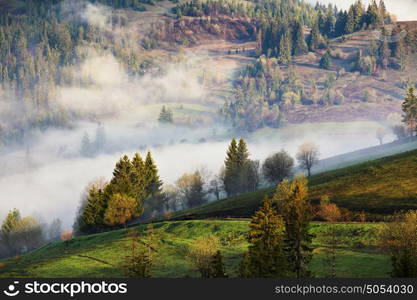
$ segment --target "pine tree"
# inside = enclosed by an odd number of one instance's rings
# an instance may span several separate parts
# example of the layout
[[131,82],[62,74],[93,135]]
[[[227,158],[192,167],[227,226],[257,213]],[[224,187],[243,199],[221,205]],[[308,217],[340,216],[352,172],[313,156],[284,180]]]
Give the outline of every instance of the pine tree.
[[386,6],[383,0],[380,0],[379,5],[379,11],[380,19],[382,23],[379,25],[385,25],[388,17],[389,19],[389,14],[386,8]]
[[162,189],[162,181],[161,181],[158,173],[158,169],[156,165],[153,160],[151,152],[148,152],[145,159],[144,165],[144,169],[146,186],[147,194],[153,196],[157,195],[157,194],[161,193]]
[[310,35],[308,39],[308,45],[309,51],[311,51],[313,52],[317,50],[319,45],[320,37],[320,33],[319,28],[317,23],[315,23],[311,31]]
[[290,265],[290,270],[297,278],[310,276],[310,272],[308,269],[308,265],[311,260],[312,254],[311,243],[312,237],[309,231],[309,225],[312,218],[311,207],[308,197],[307,179],[303,175],[299,175],[291,182],[285,180],[279,184],[273,198],[276,202],[284,220],[285,228],[285,249],[287,258]]
[[137,230],[138,229],[134,228],[129,231],[130,247],[130,254],[124,258],[123,270],[126,276],[133,278],[150,278],[151,276],[152,265],[153,265],[152,257],[149,253],[148,249],[141,244],[139,240],[139,235]]
[[404,39],[402,37],[398,37],[398,39],[394,44],[394,55],[398,60],[399,66],[401,71],[404,71],[407,64],[407,49],[404,43]]
[[410,87],[408,90],[407,94],[404,101],[402,105],[402,109],[404,113],[403,121],[411,131],[416,131],[417,129],[417,96],[415,95],[415,91],[414,87]]
[[237,187],[238,189],[237,180],[239,172],[237,161],[238,153],[237,142],[235,138],[233,138],[227,152],[226,156],[225,165],[224,184],[227,195],[233,195],[237,193]]
[[363,22],[364,10],[364,6],[361,0],[357,0],[357,2],[353,5],[354,25],[354,31],[357,31],[361,29]]
[[104,149],[106,145],[106,136],[104,128],[101,124],[99,124],[96,130],[96,134],[94,144],[94,151],[96,154],[104,151]]
[[345,34],[347,19],[347,12],[345,11],[340,11],[338,15],[337,14],[337,18],[335,26],[335,36],[341,36]]
[[86,199],[86,204],[81,216],[81,221],[78,225],[80,231],[85,232],[93,232],[99,230],[104,224],[104,214],[107,207],[107,204],[102,190],[93,185],[88,191],[88,195]]
[[323,31],[322,33],[329,38],[333,37],[335,32],[335,18],[333,14],[333,10],[328,10],[328,11],[325,18],[323,27]]
[[21,216],[19,210],[15,209],[14,209],[8,213],[6,217],[3,221],[0,230],[0,239],[4,245],[6,249],[6,252],[10,255],[14,254],[17,251],[14,237],[18,224],[21,220]]
[[167,124],[172,123],[173,123],[173,115],[172,111],[164,106],[163,106],[160,113],[158,120],[159,122]]
[[135,154],[132,160],[131,182],[133,186],[134,194],[138,202],[138,209],[142,209],[143,205],[143,202],[147,195],[147,191],[146,190],[147,186],[145,170],[145,164],[139,153],[135,153]]
[[87,132],[85,132],[81,142],[80,154],[85,157],[90,157],[94,156],[94,151],[93,146],[90,140],[89,136]]
[[165,196],[162,192],[162,187],[163,183],[160,179],[158,172],[158,169],[152,157],[151,152],[148,152],[144,164],[144,171],[145,189],[147,197],[144,202],[144,211],[147,216],[154,212],[161,212],[163,208],[163,203],[165,200]]
[[278,58],[279,62],[284,64],[288,63],[291,59],[291,54],[292,48],[291,41],[291,37],[288,26],[285,26],[282,33],[279,44],[279,49]]
[[132,163],[127,155],[124,155],[116,164],[115,168],[113,172],[113,177],[110,182],[110,183],[106,188],[106,192],[107,196],[111,195],[116,193],[125,194],[131,197],[135,197],[132,181],[131,182],[132,174],[132,170],[133,168]]
[[293,35],[292,48],[292,54],[296,56],[305,54],[308,51],[306,42],[305,41],[303,27],[302,23],[298,21],[296,21],[294,25]]
[[355,15],[353,6],[351,6],[348,12],[346,22],[345,28],[344,30],[346,34],[354,33],[356,25],[355,22]]
[[223,257],[220,251],[218,250],[212,259],[211,266],[210,277],[213,278],[227,278],[227,276],[225,272],[225,268],[223,260]]
[[378,52],[378,57],[377,62],[380,67],[384,69],[387,69],[389,63],[390,51],[390,50],[386,36],[382,38],[384,39],[380,42]]
[[330,59],[330,52],[328,49],[322,57],[319,64],[322,69],[329,70],[331,66]]
[[278,214],[276,209],[269,199],[264,199],[263,204],[252,218],[250,225],[250,230],[247,238],[250,245],[240,267],[242,277],[270,278],[285,277],[289,276],[288,266],[284,249],[284,240],[285,234],[284,221]]

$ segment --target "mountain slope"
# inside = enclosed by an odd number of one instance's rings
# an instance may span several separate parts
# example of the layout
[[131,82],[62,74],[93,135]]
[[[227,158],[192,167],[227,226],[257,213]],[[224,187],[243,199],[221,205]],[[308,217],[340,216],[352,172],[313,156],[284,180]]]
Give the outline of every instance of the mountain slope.
[[[33,252],[22,256],[6,260],[0,262],[0,277],[46,277],[50,278],[63,277],[123,277],[122,266],[124,257],[129,254],[130,249],[126,230],[118,230],[104,233],[79,237],[66,242],[55,242]],[[179,221],[177,222],[165,222],[154,224],[155,231],[161,238],[161,243],[156,254],[155,267],[153,271],[153,277],[199,277],[198,273],[188,258],[187,254],[193,240],[211,234],[218,236],[221,242],[221,250],[225,258],[226,272],[231,277],[238,277],[238,265],[247,245],[244,234],[249,230],[247,221]],[[376,234],[379,224],[338,224],[336,228],[341,241],[337,251],[338,262],[337,277],[387,277],[390,270],[389,257],[378,253]],[[327,224],[313,224],[310,230],[315,236],[313,243],[315,249],[313,254],[312,269],[315,276],[321,277],[328,276],[328,271],[323,266],[325,262],[326,235],[329,229]],[[145,225],[138,227],[139,231],[145,230]]]
[[[417,209],[417,150],[387,157],[315,175],[310,178],[310,196],[313,202],[318,202],[321,196],[328,195],[334,203],[344,208],[357,212],[363,211],[369,215],[368,217],[380,219],[382,215],[388,215],[400,210]],[[203,206],[181,212],[171,217],[175,219],[193,219],[239,217],[248,217],[252,215],[264,197],[272,195],[276,188],[272,187],[254,192],[236,196],[207,204]]]

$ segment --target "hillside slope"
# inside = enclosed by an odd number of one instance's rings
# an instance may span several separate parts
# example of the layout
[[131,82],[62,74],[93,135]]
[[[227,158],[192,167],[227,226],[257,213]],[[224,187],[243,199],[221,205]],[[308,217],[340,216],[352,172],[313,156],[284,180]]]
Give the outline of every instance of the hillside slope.
[[[117,230],[104,233],[79,237],[66,242],[55,242],[33,252],[22,256],[0,262],[0,277],[47,277],[51,278],[60,277],[124,277],[121,269],[123,259],[129,252],[129,243],[126,230]],[[248,221],[179,221],[177,222],[165,222],[154,224],[155,232],[161,237],[161,243],[156,254],[155,267],[153,271],[153,277],[199,277],[198,273],[188,258],[187,254],[193,240],[211,234],[218,236],[221,242],[221,249],[225,258],[226,272],[231,277],[238,277],[238,264],[247,246],[245,234],[248,230]],[[337,277],[387,277],[390,270],[389,258],[379,253],[376,247],[377,243],[376,236],[379,224],[338,224],[336,228],[340,241],[337,252]],[[325,242],[328,229],[327,224],[313,224],[310,230],[315,236],[313,243],[314,248],[313,259],[311,266],[314,275],[318,277],[328,276],[329,272],[326,268],[324,249],[329,246]],[[138,227],[139,231],[145,230],[143,225]]]
[[[370,217],[379,219],[384,215],[388,215],[400,210],[417,209],[417,150],[407,152],[387,157],[315,175],[310,178],[310,196],[313,202],[317,202],[322,195],[328,195],[335,204],[355,212],[365,211]],[[173,216],[173,219],[194,219],[236,217],[249,217],[256,211],[262,199],[273,194],[275,187],[232,197],[179,213]]]

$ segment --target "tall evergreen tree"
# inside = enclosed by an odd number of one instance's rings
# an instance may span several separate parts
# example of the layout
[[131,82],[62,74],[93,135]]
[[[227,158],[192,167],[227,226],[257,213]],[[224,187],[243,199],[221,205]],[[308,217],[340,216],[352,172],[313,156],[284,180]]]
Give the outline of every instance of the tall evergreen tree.
[[89,136],[87,132],[85,132],[81,142],[80,155],[86,157],[90,157],[94,156],[94,151],[93,144],[90,140]]
[[3,242],[6,249],[7,254],[10,255],[14,254],[16,250],[16,246],[14,240],[14,235],[16,231],[18,224],[21,219],[20,211],[16,209],[12,209],[7,215],[5,219],[4,219],[0,228],[0,233],[1,241]]
[[230,196],[237,193],[238,183],[237,185],[237,180],[239,172],[237,160],[238,154],[237,142],[235,138],[233,138],[226,154],[224,178],[223,179],[226,193]]
[[94,185],[89,189],[84,209],[81,216],[81,221],[78,225],[80,231],[85,232],[93,232],[99,230],[104,224],[104,214],[107,207],[107,204],[102,190]]
[[349,34],[354,32],[356,28],[355,19],[355,14],[353,6],[353,4],[349,9],[347,16],[345,28],[344,30],[346,34]]
[[96,130],[96,134],[94,144],[94,152],[97,153],[103,152],[106,145],[106,136],[105,131],[103,125],[99,124]]
[[391,52],[389,47],[387,38],[384,36],[382,40],[379,44],[378,55],[377,62],[380,67],[384,69],[386,69],[388,68],[389,60]]
[[135,153],[135,154],[132,160],[131,182],[133,187],[135,198],[138,202],[138,210],[142,209],[143,204],[143,200],[147,197],[147,185],[145,168],[145,164],[142,158],[139,153]]
[[309,226],[312,218],[311,207],[308,197],[307,179],[303,175],[299,175],[291,182],[285,180],[279,184],[273,198],[276,202],[284,220],[285,228],[285,241],[286,245],[285,249],[290,268],[291,273],[298,278],[303,277],[309,277],[310,273],[308,266],[312,256],[312,250],[311,246],[312,236],[309,232]]
[[227,278],[227,276],[225,272],[225,268],[223,260],[223,257],[219,249],[215,254],[212,259],[211,266],[210,277],[213,278]]
[[347,14],[347,12],[345,11],[340,11],[337,16],[335,27],[335,36],[341,36],[345,34],[346,32]]
[[134,197],[134,192],[133,185],[131,180],[132,174],[132,170],[133,168],[132,163],[127,155],[124,155],[116,164],[115,168],[113,172],[113,177],[110,182],[110,183],[106,188],[106,194],[114,194],[116,193],[125,194],[129,196]]
[[306,42],[305,42],[303,26],[301,22],[297,21],[295,21],[294,25],[292,43],[292,54],[296,56],[304,54],[308,51]]
[[407,126],[413,132],[417,130],[417,97],[415,94],[415,89],[411,86],[408,90],[407,94],[404,101],[402,105],[402,109],[404,113],[403,121]]
[[163,183],[160,179],[158,169],[156,165],[153,160],[151,152],[148,152],[146,156],[144,164],[144,168],[145,188],[147,197],[144,202],[144,213],[148,216],[154,212],[161,212],[163,208],[163,203],[165,200],[165,196],[162,191],[162,187]]
[[319,64],[322,69],[329,70],[331,66],[331,61],[330,52],[328,49],[321,58],[321,59]]
[[148,152],[145,159],[144,166],[145,179],[147,188],[147,193],[150,195],[154,196],[162,192],[162,182],[160,179],[158,169],[153,159],[151,152]]
[[172,110],[168,108],[164,105],[161,110],[160,114],[159,115],[158,121],[162,123],[168,124],[169,123],[173,123],[173,114]]
[[250,230],[247,237],[249,244],[248,252],[245,255],[241,263],[240,269],[242,277],[271,278],[282,277],[287,277],[289,274],[288,264],[284,249],[285,228],[283,219],[279,216],[270,199],[264,199],[263,204],[252,218],[250,225]]
[[320,33],[319,28],[317,23],[315,23],[311,31],[310,35],[308,39],[308,45],[309,51],[311,51],[313,52],[317,50],[319,45],[320,37]]
[[281,36],[279,44],[279,49],[278,58],[279,62],[284,64],[289,63],[291,59],[292,43],[290,31],[288,26],[284,26]]

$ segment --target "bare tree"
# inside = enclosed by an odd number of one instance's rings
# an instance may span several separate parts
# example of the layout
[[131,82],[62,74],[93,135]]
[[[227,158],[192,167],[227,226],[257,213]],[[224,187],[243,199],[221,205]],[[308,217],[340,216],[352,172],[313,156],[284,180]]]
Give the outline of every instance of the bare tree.
[[301,145],[300,146],[298,152],[296,156],[298,162],[301,167],[307,170],[309,178],[311,175],[311,170],[314,165],[318,162],[319,154],[318,146],[313,143],[309,142],[307,142]]

